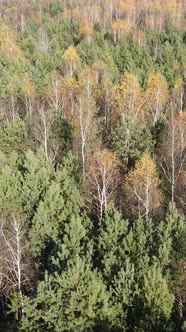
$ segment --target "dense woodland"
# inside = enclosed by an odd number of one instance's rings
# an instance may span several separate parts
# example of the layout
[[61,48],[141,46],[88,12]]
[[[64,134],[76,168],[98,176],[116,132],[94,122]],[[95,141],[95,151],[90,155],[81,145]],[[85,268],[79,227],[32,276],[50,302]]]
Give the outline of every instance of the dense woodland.
[[7,332],[172,332],[186,331],[186,91],[186,0],[1,0],[0,7],[0,265],[0,331]]

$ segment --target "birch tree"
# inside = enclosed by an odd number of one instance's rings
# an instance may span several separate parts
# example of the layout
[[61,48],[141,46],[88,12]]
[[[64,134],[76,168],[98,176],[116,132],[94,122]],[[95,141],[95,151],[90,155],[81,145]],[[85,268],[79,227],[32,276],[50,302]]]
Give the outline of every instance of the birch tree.
[[138,79],[135,75],[127,73],[123,76],[123,79],[120,85],[115,87],[113,90],[112,105],[113,111],[113,115],[114,113],[118,114],[121,119],[121,121],[126,122],[126,118],[130,115],[132,115],[133,119],[135,123],[139,117],[141,122],[142,118],[142,111],[144,107],[147,97],[143,95]]
[[62,59],[64,68],[65,70],[66,75],[72,77],[75,71],[78,67],[80,64],[80,60],[79,56],[76,51],[76,50],[73,46],[69,46],[65,51]]
[[171,197],[171,201],[174,202],[176,197],[176,192],[178,188],[178,184],[185,166],[186,158],[186,122],[184,119],[184,112],[176,113],[173,103],[171,103],[170,112],[170,119],[168,124],[164,142],[161,144],[159,152],[159,161],[162,171],[167,183],[166,189],[170,193]]
[[48,83],[46,87],[43,92],[44,92],[44,96],[50,108],[55,110],[56,111],[60,110],[62,108],[63,104],[63,96],[62,94],[63,90],[62,83],[62,79],[60,75],[57,71],[53,71],[51,74],[47,83]]
[[6,226],[5,221],[2,220],[0,226],[0,241],[1,245],[0,250],[0,259],[1,263],[0,274],[1,281],[0,283],[2,292],[9,292],[13,290],[17,292],[19,298],[17,312],[17,319],[19,319],[23,316],[24,312],[23,289],[30,281],[30,276],[31,274],[28,268],[28,244],[25,237],[25,232],[22,225],[22,220],[16,216],[12,216],[9,227]]
[[156,215],[160,210],[163,198],[161,190],[159,188],[160,183],[159,179],[157,175],[156,167],[154,161],[145,153],[140,160],[136,164],[135,169],[130,172],[126,178],[125,183],[125,188],[127,195],[127,200],[130,204],[129,207],[134,215],[145,218],[146,223],[150,217]]
[[109,202],[115,198],[116,194],[116,190],[118,186],[119,182],[119,174],[117,160],[115,154],[105,149],[103,151],[99,150],[90,158],[89,167],[86,176],[87,183],[89,190],[90,195],[90,199],[92,204],[96,210],[97,215],[101,218],[104,212],[107,208]]
[[81,163],[83,175],[85,175],[87,156],[90,154],[96,137],[97,129],[96,120],[95,122],[96,107],[95,102],[92,96],[86,91],[82,91],[77,98],[74,111],[72,115],[70,121],[74,128],[75,147],[78,152],[80,156]]
[[23,102],[24,102],[26,108],[26,112],[27,116],[32,116],[33,106],[35,95],[36,94],[35,91],[33,84],[30,79],[28,75],[29,74],[25,74],[23,78],[23,82],[21,88],[21,94],[23,98]]
[[156,122],[163,112],[164,114],[166,110],[166,104],[168,100],[169,95],[168,92],[168,85],[165,78],[164,77],[161,73],[157,72],[150,74],[148,79],[146,93],[146,101],[147,99],[146,108],[147,108],[146,117],[148,121],[151,125],[155,125]]
[[46,159],[48,159],[49,155],[49,137],[50,139],[52,125],[54,121],[54,113],[49,109],[46,106],[43,102],[39,102],[41,103],[38,103],[38,115],[37,113],[38,118],[36,119],[37,123],[36,127],[36,132],[35,134],[37,139],[43,147],[45,152]]

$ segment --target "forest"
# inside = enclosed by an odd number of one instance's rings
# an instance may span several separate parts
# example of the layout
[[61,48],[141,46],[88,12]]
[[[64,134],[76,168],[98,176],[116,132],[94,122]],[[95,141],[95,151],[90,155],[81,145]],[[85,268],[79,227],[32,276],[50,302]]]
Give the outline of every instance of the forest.
[[0,7],[0,331],[5,332],[186,332],[186,4],[185,0],[0,0]]

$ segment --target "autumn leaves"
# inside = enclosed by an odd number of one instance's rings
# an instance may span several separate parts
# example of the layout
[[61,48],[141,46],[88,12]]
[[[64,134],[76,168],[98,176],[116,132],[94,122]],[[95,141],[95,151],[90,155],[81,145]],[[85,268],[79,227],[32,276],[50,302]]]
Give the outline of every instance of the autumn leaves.
[[[2,85],[6,91],[1,90],[2,115],[8,123],[8,128],[4,135],[19,124],[21,138],[26,141],[24,148],[30,147],[36,149],[42,145],[47,160],[51,159],[55,165],[67,151],[77,155],[82,177],[83,189],[89,210],[94,212],[98,217],[102,216],[110,201],[115,201],[115,206],[125,212],[128,208],[132,213],[132,217],[141,216],[147,219],[159,215],[164,195],[173,201],[177,200],[181,206],[185,207],[185,201],[183,196],[185,179],[185,131],[184,108],[184,85],[180,73],[182,66],[175,57],[174,79],[167,81],[163,73],[166,69],[162,63],[156,62],[164,52],[165,43],[161,33],[149,37],[150,32],[135,31],[135,35],[140,41],[138,46],[132,39],[122,39],[114,44],[110,35],[105,35],[95,29],[92,37],[92,28],[99,5],[94,5],[94,12],[89,12],[89,19],[87,23],[82,12],[82,20],[78,26],[71,26],[72,33],[76,29],[72,43],[60,44],[61,38],[56,42],[60,48],[56,50],[55,64],[46,62],[45,56],[50,57],[53,40],[50,33],[55,27],[52,16],[40,29],[36,27],[30,47],[30,55],[25,51],[30,61],[30,71],[22,67],[12,71],[15,75],[10,75]],[[135,8],[123,1],[106,1],[107,7],[106,15],[113,27],[116,21],[121,23],[124,14],[126,20],[134,20]],[[17,47],[14,31],[3,24],[1,28],[1,53],[14,58],[19,58],[17,51],[11,53],[10,44],[12,48]],[[183,43],[179,34],[169,30],[164,38],[177,38],[177,42]],[[152,3],[149,3],[148,13],[144,14],[147,20],[156,13],[151,13]],[[145,40],[146,50],[149,55],[148,60],[142,51],[143,37]],[[78,2],[71,12],[78,14]],[[22,49],[28,40],[22,36]],[[61,20],[57,26],[61,32]],[[88,10],[85,4],[83,12]],[[142,65],[142,56],[146,63]],[[47,50],[48,41],[51,49]],[[181,60],[181,52],[178,56]]]
[[[186,132],[184,112],[182,111],[183,105],[183,83],[179,80],[176,81],[175,86],[172,90],[172,96],[170,95],[167,83],[163,75],[158,72],[150,73],[145,90],[141,88],[136,76],[128,73],[124,75],[123,79],[119,85],[112,88],[110,98],[110,107],[108,131],[117,126],[123,129],[123,136],[117,141],[117,137],[118,131],[114,132],[114,144],[111,142],[114,152],[108,148],[103,147],[103,145],[92,154],[88,155],[85,176],[86,189],[89,194],[87,198],[98,216],[102,216],[109,202],[114,200],[117,208],[128,210],[130,217],[136,218],[143,217],[147,222],[150,217],[160,217],[164,201],[164,196],[169,196],[173,202],[180,201],[179,205],[185,205],[184,200],[179,189],[181,182],[183,187],[185,173],[184,168],[185,162]],[[151,143],[140,147],[140,140],[138,135],[138,150],[134,150],[134,132],[138,132],[140,127],[142,131],[149,131],[151,138]],[[158,123],[162,124],[159,129],[158,133]]]

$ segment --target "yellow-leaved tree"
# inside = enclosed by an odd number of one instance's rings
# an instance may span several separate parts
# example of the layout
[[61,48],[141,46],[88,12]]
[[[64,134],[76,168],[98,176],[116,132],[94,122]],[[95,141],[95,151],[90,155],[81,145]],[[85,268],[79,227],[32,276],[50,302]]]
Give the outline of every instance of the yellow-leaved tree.
[[96,111],[96,107],[95,102],[92,96],[87,96],[87,94],[82,92],[77,98],[75,105],[74,113],[72,114],[70,122],[74,129],[74,137],[75,151],[79,153],[82,167],[83,175],[85,175],[86,163],[88,156],[93,148],[93,145],[96,139],[97,133],[97,126],[95,117]]
[[148,154],[144,154],[141,158],[136,164],[135,169],[130,172],[126,177],[125,182],[125,189],[127,196],[127,200],[130,204],[129,206],[132,212],[135,217],[141,217],[145,218],[146,223],[149,218],[153,216],[158,215],[160,210],[163,199],[162,193],[159,187],[160,181],[157,174],[155,162],[152,160]]
[[58,71],[53,71],[50,75],[46,86],[44,90],[43,91],[43,95],[47,102],[50,107],[56,111],[57,111],[61,110],[63,103],[62,78]]
[[120,85],[113,88],[113,99],[112,97],[113,103],[112,101],[113,109],[113,115],[117,113],[121,119],[121,120],[125,122],[129,115],[132,115],[132,117],[134,121],[140,116],[140,122],[142,119],[142,112],[146,99],[146,98],[143,94],[138,79],[134,74],[126,73],[123,77],[123,79]]
[[61,93],[62,99],[62,116],[66,119],[71,122],[72,118],[76,115],[74,115],[76,102],[77,99],[80,94],[80,85],[78,81],[75,78],[71,77],[65,77],[62,82],[62,89]]
[[119,19],[112,23],[112,34],[114,43],[116,44],[117,40],[121,38],[124,35],[128,35],[131,31],[132,27],[130,23],[126,20],[122,19],[123,20]]
[[26,73],[23,77],[21,89],[21,96],[23,97],[23,101],[25,105],[26,109],[26,112],[27,116],[31,116],[32,114],[33,105],[35,96],[36,96],[36,92],[33,84],[28,74]]
[[109,202],[115,199],[116,194],[116,190],[118,186],[119,182],[119,175],[118,164],[116,156],[113,152],[108,151],[107,149],[102,149],[104,150],[99,150],[94,153],[91,157],[89,161],[89,165],[88,170],[86,174],[86,182],[90,196],[90,201],[94,208],[98,217],[102,217],[103,213],[106,209]]
[[88,40],[90,42],[92,38],[93,34],[93,29],[88,22],[84,21],[82,23],[81,21],[79,32],[81,38],[84,39]]
[[73,46],[69,46],[65,51],[62,58],[63,63],[66,75],[72,77],[75,71],[78,67],[80,64],[80,58],[76,51],[76,50]]
[[12,31],[10,27],[3,23],[1,23],[0,26],[0,51],[8,57],[11,57],[24,60],[24,57],[23,52],[20,50],[16,43],[16,36],[14,32],[15,31]]
[[151,72],[149,76],[147,84],[146,95],[147,102],[146,104],[147,108],[146,117],[148,121],[151,125],[154,125],[162,113],[166,113],[166,104],[168,100],[169,95],[168,90],[168,85],[166,80],[163,75],[159,72]]

